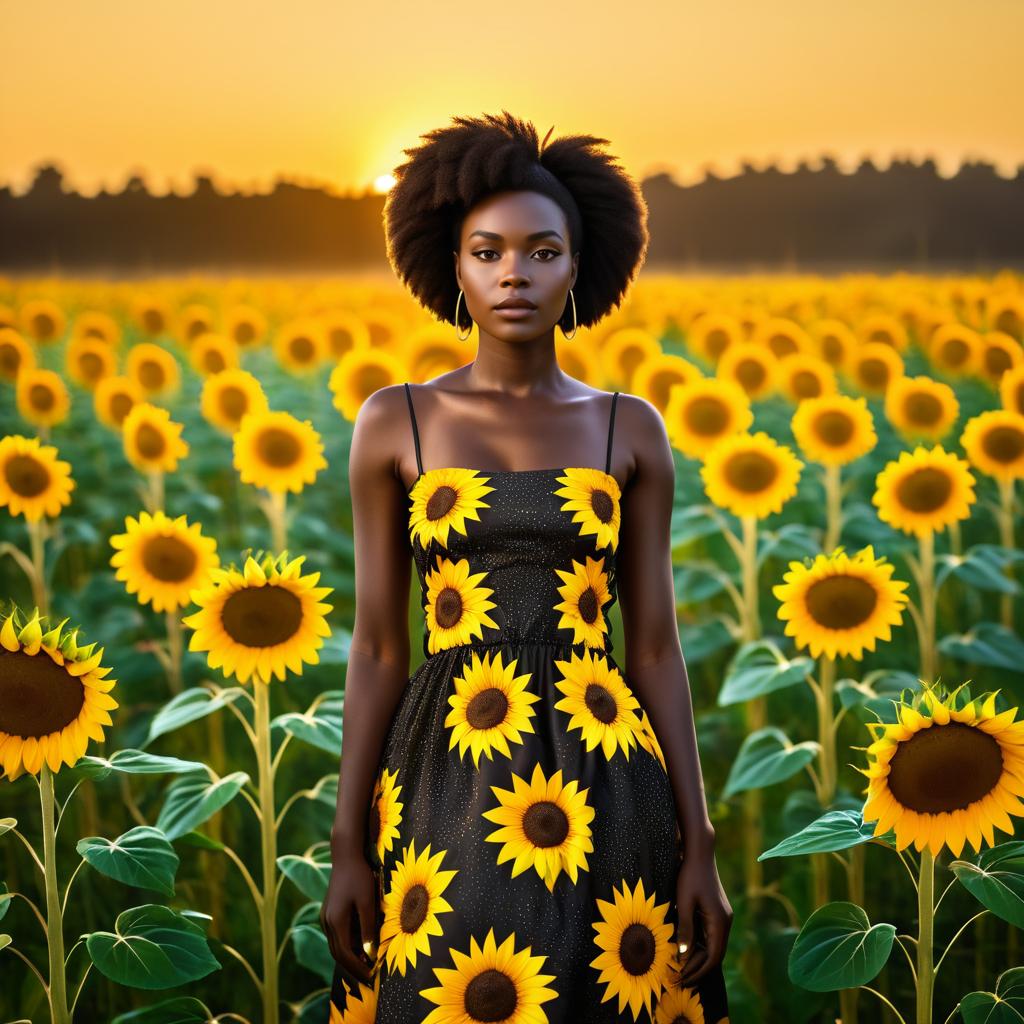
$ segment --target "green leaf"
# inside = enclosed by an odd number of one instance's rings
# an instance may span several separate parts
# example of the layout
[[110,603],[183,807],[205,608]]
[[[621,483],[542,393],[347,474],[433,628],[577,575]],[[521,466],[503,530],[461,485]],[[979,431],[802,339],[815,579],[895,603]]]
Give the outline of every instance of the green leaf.
[[1024,643],[1016,633],[997,623],[983,622],[975,625],[966,633],[949,635],[941,639],[937,646],[940,653],[957,660],[1004,669],[1016,672],[1024,662]]
[[835,991],[864,985],[877,976],[888,959],[896,932],[895,926],[888,924],[871,925],[863,909],[854,903],[833,902],[815,910],[807,920],[797,937],[790,954],[788,968],[790,980],[803,988],[818,992]]
[[296,958],[300,964],[319,976],[328,984],[331,984],[336,964],[330,950],[326,935],[320,927],[303,924],[295,927],[292,931],[292,940]]
[[790,561],[800,561],[807,557],[812,557],[821,551],[821,543],[818,537],[818,532],[803,523],[791,522],[773,531],[764,530],[759,532],[759,541],[758,564],[762,564],[769,556]]
[[670,541],[673,557],[682,556],[677,550],[697,539],[707,536],[716,535],[722,533],[720,522],[716,517],[716,509],[710,505],[695,506],[691,505],[680,505],[673,509],[670,528]]
[[726,589],[726,581],[731,582],[729,574],[713,563],[696,561],[688,561],[673,568],[673,585],[678,604],[682,606],[693,606],[709,600]]
[[1020,593],[1020,586],[1010,577],[1004,574],[1004,567],[1011,561],[1005,557],[1006,549],[993,545],[975,545],[962,555],[944,554],[937,556],[936,590],[952,575],[971,588],[1010,594]]
[[834,810],[826,813],[799,832],[783,840],[775,846],[759,855],[757,859],[761,861],[772,857],[801,855],[805,854],[843,850],[870,841],[873,837],[874,823],[865,823],[860,811]]
[[187,776],[175,782],[169,789],[164,803],[160,811],[156,825],[169,839],[176,839],[193,830],[206,821],[237,796],[243,785],[250,780],[248,774],[243,772],[234,772],[222,778],[214,778],[208,775]]
[[321,848],[311,856],[285,855],[277,858],[277,863],[283,874],[291,880],[305,897],[311,900],[322,902],[326,896],[331,867],[331,852],[329,848]]
[[205,1004],[195,998],[183,996],[164,1001],[160,1003],[126,1012],[114,1018],[111,1024],[207,1024],[213,1018],[213,1014]]
[[277,717],[271,722],[271,729],[283,729],[297,738],[336,757],[340,757],[342,742],[342,718],[343,696],[322,701],[314,710],[302,713],[294,712],[284,714]]
[[225,844],[198,830],[192,830],[179,838],[179,842],[201,849],[212,850],[219,851],[225,849]]
[[792,660],[786,658],[776,644],[769,640],[759,640],[745,645],[737,653],[728,671],[718,696],[718,705],[723,706],[737,703],[803,682],[814,670],[815,661],[808,657],[798,657]]
[[12,817],[6,817],[4,818],[0,818],[0,837],[17,826],[17,820]]
[[680,642],[687,666],[696,665],[719,650],[734,643],[734,639],[725,622],[717,617],[697,623],[684,623],[679,627]]
[[151,721],[148,734],[143,746],[147,746],[156,738],[209,715],[231,702],[248,696],[242,688],[236,687],[222,689],[215,694],[205,687],[191,687],[171,699],[158,711]]
[[883,669],[876,670],[861,678],[844,678],[837,681],[835,689],[843,709],[861,706],[880,712],[884,709],[891,712],[892,707],[890,699],[898,699],[900,692],[905,689],[917,692],[920,688],[920,684],[915,674],[902,670]]
[[0,920],[5,916],[13,902],[13,897],[10,893],[7,884],[0,882]]
[[180,774],[198,771],[205,771],[206,767],[202,762],[182,760],[174,757],[153,755],[137,749],[124,749],[114,753],[108,758],[87,755],[82,757],[74,766],[74,771],[90,779],[104,779],[113,771],[129,774]]
[[0,950],[1,950],[12,943],[12,937],[8,934],[0,934]]
[[817,756],[821,746],[814,741],[793,744],[779,728],[769,726],[748,735],[745,739],[730,772],[722,795],[726,798],[746,790],[762,788],[784,780],[798,773]]
[[85,935],[87,949],[93,963],[101,973],[116,983],[136,988],[151,990],[170,988],[203,978],[221,966],[210,951],[205,932],[184,915],[160,905],[148,904],[126,910],[117,916],[114,932],[94,932]]
[[1012,841],[983,849],[974,861],[956,860],[949,864],[959,881],[981,904],[997,916],[1019,928],[1024,928],[1024,841]]
[[80,839],[75,848],[90,865],[103,874],[127,884],[160,892],[168,896],[174,896],[174,879],[179,862],[179,858],[163,832],[150,826],[137,826],[113,841],[99,836]]
[[960,1000],[960,1012],[965,1024],[1019,1024],[1024,1018],[1024,967],[1016,967],[1005,971],[997,977],[995,992],[986,992],[978,991],[967,994]]

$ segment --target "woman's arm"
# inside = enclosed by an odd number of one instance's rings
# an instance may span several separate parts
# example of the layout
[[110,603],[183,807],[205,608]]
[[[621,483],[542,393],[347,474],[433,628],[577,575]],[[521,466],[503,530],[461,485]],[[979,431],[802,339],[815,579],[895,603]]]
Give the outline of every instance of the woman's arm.
[[626,680],[644,706],[663,751],[675,798],[683,844],[683,871],[679,885],[679,939],[692,947],[692,912],[696,903],[703,910],[707,942],[707,955],[686,965],[693,975],[684,975],[690,984],[722,958],[732,913],[718,880],[714,859],[715,834],[707,810],[695,733],[689,681],[679,641],[671,553],[671,522],[675,485],[674,461],[662,418],[655,407],[638,396],[621,395],[622,436],[632,439],[636,468],[622,496],[620,541],[616,559],[619,599],[623,618]]

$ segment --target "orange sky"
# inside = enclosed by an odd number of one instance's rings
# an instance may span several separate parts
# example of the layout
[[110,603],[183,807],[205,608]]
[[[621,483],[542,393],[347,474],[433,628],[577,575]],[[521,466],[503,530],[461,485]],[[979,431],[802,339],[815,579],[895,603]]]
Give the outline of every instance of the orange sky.
[[932,154],[947,174],[964,158],[990,158],[1005,175],[1024,162],[1024,92],[1020,77],[1020,41],[1024,36],[1024,4],[1018,0],[862,0],[850,6],[813,0],[625,0],[520,0],[515,4],[384,0],[381,4],[298,0],[290,5],[253,0],[177,0],[173,3],[100,0],[0,0],[6,44],[0,67],[0,179],[23,191],[39,161],[55,160],[80,190],[118,189],[133,170],[145,172],[152,191],[187,190],[197,169],[211,173],[219,184],[266,190],[277,174],[361,191],[402,161],[402,149],[458,112],[473,115],[506,109],[557,135],[577,131],[606,137],[626,168],[638,178],[665,169],[681,183],[700,179],[706,166],[731,175],[744,157],[759,165],[776,159],[783,167],[830,152],[847,169],[868,153],[884,166],[893,153],[919,159]]

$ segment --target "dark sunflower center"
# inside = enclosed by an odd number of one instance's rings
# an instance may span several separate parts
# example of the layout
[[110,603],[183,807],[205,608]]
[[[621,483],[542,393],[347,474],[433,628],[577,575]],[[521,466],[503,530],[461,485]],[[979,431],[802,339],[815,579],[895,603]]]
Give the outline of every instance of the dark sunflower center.
[[705,341],[707,351],[712,360],[716,360],[723,353],[730,343],[730,336],[726,331],[720,328],[717,328],[710,331],[707,335]]
[[595,489],[591,494],[591,503],[593,511],[599,520],[603,523],[607,523],[611,521],[613,517],[614,507],[613,500],[610,494],[602,489]]
[[687,403],[685,417],[688,427],[696,434],[706,436],[715,436],[721,434],[726,428],[729,422],[729,413],[724,403],[717,398],[708,396],[700,396]]
[[7,344],[0,344],[0,368],[8,375],[12,375],[21,366],[21,357],[20,353],[13,345]]
[[155,459],[163,455],[165,451],[165,440],[161,431],[149,423],[144,423],[139,426],[136,435],[136,442],[139,451],[144,458]]
[[15,493],[24,498],[33,498],[43,493],[49,485],[50,476],[46,467],[31,455],[17,454],[7,461],[4,468],[4,473],[7,484]]
[[215,373],[220,372],[227,366],[222,352],[217,349],[207,349],[204,354],[204,364],[205,368],[208,373]]
[[162,332],[164,325],[164,319],[162,315],[159,311],[152,309],[145,309],[141,317],[144,329],[149,335],[155,335]]
[[276,427],[268,427],[261,432],[258,439],[257,446],[261,459],[272,467],[283,468],[293,466],[299,459],[302,451],[300,442],[293,432]]
[[996,318],[995,323],[995,329],[1012,335],[1019,338],[1024,325],[1024,321],[1021,317],[1015,310],[1010,309],[1001,311]]
[[241,345],[247,345],[255,339],[255,330],[253,324],[247,321],[242,321],[236,324],[234,332],[234,340]]
[[298,362],[307,362],[311,361],[314,353],[314,345],[310,338],[304,335],[298,335],[291,339],[290,346],[292,357]]
[[195,570],[197,563],[196,555],[192,547],[177,537],[169,536],[158,536],[150,539],[143,545],[142,562],[145,570],[153,577],[163,582],[178,583],[190,577]]
[[937,511],[947,503],[952,493],[953,483],[949,473],[934,467],[924,467],[907,475],[896,488],[896,496],[901,505],[912,512],[919,513],[929,513]]
[[1007,352],[1002,348],[996,345],[989,345],[985,351],[984,360],[985,368],[989,375],[997,377],[1010,368],[1012,364],[1011,359]]
[[655,944],[652,932],[646,925],[638,923],[632,923],[624,929],[620,940],[619,955],[623,966],[631,975],[642,975],[647,973],[655,959]]
[[500,1022],[512,1017],[518,1005],[518,998],[515,984],[511,978],[500,970],[490,968],[480,972],[467,984],[464,996],[464,1008],[471,1021],[488,1022]]
[[818,397],[822,392],[822,385],[820,377],[811,371],[807,370],[799,370],[792,376],[791,381],[794,393],[800,398],[807,398]]
[[968,345],[961,339],[950,339],[942,346],[941,351],[942,358],[946,365],[956,367],[960,366],[965,362],[969,355],[970,350]]
[[404,932],[413,933],[421,926],[427,915],[429,903],[429,892],[422,883],[417,883],[409,888],[403,898],[400,910],[400,923]]
[[204,319],[194,319],[188,325],[186,332],[186,336],[189,341],[194,340],[202,334],[210,331],[210,326]]
[[463,604],[461,594],[456,588],[446,587],[438,594],[435,605],[435,618],[440,628],[451,628],[460,620],[463,610]]
[[982,437],[982,448],[988,457],[998,462],[1008,464],[1018,460],[1024,452],[1024,432],[1013,426],[1000,425],[985,431]]
[[648,387],[654,402],[658,408],[664,410],[668,403],[672,386],[686,382],[675,369],[652,374],[648,382]]
[[756,359],[746,358],[737,363],[735,371],[736,378],[743,388],[749,392],[758,390],[764,383],[767,375],[764,365]]
[[883,390],[888,383],[890,376],[889,366],[884,360],[877,358],[868,358],[861,361],[860,366],[860,376],[863,384],[867,387],[874,390]]
[[839,337],[833,334],[826,334],[821,339],[821,349],[823,357],[831,364],[836,365],[842,360],[845,351],[843,343]]
[[778,467],[774,461],[760,453],[761,452],[739,452],[727,459],[724,466],[724,476],[732,487],[745,493],[753,494],[763,492],[774,482],[778,474]]
[[936,814],[964,808],[986,796],[996,788],[1003,770],[1003,761],[1000,744],[994,737],[978,728],[952,721],[945,725],[934,724],[915,733],[910,739],[900,743],[890,762],[888,785],[895,798],[901,805],[919,813]]
[[595,718],[607,725],[615,720],[618,708],[616,700],[605,686],[595,683],[589,683],[586,688],[584,699],[586,705]]
[[814,429],[819,439],[825,444],[831,447],[840,447],[848,443],[854,434],[854,422],[849,416],[842,412],[834,410],[828,410],[818,415],[814,422]]
[[104,367],[104,362],[95,352],[88,352],[82,354],[79,361],[79,365],[83,376],[88,380],[95,380],[102,374]]
[[799,351],[797,343],[789,336],[785,334],[775,334],[768,340],[768,346],[777,358],[781,358]]
[[238,422],[248,410],[248,400],[246,394],[241,388],[230,386],[221,389],[218,396],[221,410],[226,417],[232,421]]
[[356,389],[358,394],[368,395],[392,382],[391,377],[383,367],[375,365],[361,366],[356,376]]
[[148,390],[157,390],[163,387],[166,381],[166,377],[163,366],[154,360],[144,360],[139,367],[139,379],[143,386]]
[[540,800],[530,806],[523,816],[523,832],[532,844],[538,847],[553,847],[563,843],[568,834],[569,824],[565,812],[554,802],[547,800]]
[[918,392],[907,395],[904,404],[904,412],[909,422],[922,426],[932,426],[939,422],[943,407],[939,399],[929,393]]
[[79,716],[84,704],[84,684],[55,663],[42,649],[35,656],[19,651],[10,652],[0,646],[0,732],[14,736],[39,738],[61,730]]
[[273,646],[285,642],[295,635],[302,623],[302,602],[291,590],[272,584],[262,586],[246,587],[230,595],[224,603],[222,614],[223,628],[234,641],[244,646],[258,648]]
[[29,394],[30,402],[33,407],[40,411],[49,411],[56,405],[56,396],[52,388],[42,384],[36,384],[31,387]]
[[805,599],[808,611],[816,623],[825,628],[835,630],[851,629],[866,622],[876,607],[878,598],[875,588],[867,581],[859,577],[844,575],[834,575],[815,581],[807,591]]
[[504,720],[508,709],[508,700],[506,694],[500,689],[496,687],[489,687],[474,696],[467,706],[467,720],[474,729],[487,729],[495,727]]
[[589,624],[596,621],[598,613],[598,602],[596,594],[593,587],[589,587],[579,595],[578,606],[580,615],[583,620]]
[[131,396],[122,392],[113,395],[110,400],[109,405],[109,413],[114,422],[119,425],[123,424],[124,420],[135,404]]
[[55,322],[49,314],[45,313],[37,313],[32,317],[33,330],[36,336],[40,338],[49,338],[54,335],[56,327]]
[[448,485],[442,485],[437,488],[430,497],[426,506],[426,514],[428,519],[432,521],[442,518],[454,507],[457,497],[456,489]]

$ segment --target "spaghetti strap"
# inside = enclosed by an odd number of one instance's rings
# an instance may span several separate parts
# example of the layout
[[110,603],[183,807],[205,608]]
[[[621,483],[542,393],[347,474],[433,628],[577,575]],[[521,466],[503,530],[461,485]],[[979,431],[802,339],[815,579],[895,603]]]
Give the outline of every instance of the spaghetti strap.
[[610,414],[609,423],[606,460],[605,473],[611,475],[611,461],[613,437],[616,404],[619,393],[617,390],[613,395]]
[[421,457],[420,439],[412,400],[410,384],[405,381],[405,388],[409,409],[414,441],[417,461],[418,477],[423,475],[423,469]]

